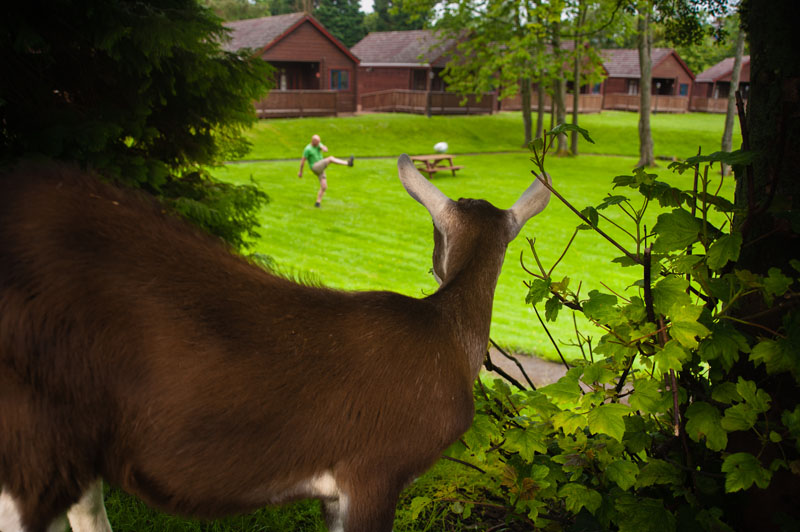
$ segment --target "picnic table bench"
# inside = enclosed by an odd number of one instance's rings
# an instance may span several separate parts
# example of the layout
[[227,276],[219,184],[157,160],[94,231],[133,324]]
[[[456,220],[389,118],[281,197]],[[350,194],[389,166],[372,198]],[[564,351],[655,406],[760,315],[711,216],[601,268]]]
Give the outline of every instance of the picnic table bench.
[[422,163],[416,165],[418,170],[423,173],[427,173],[429,180],[435,172],[450,170],[455,177],[455,171],[463,168],[463,166],[457,166],[453,164],[453,156],[446,154],[435,154],[431,155],[421,155],[411,156],[410,159],[416,163]]

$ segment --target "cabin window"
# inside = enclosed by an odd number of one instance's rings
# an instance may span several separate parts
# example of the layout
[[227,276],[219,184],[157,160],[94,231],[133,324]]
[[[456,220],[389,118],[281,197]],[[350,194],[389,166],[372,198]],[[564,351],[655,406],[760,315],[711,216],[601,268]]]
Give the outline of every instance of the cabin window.
[[330,70],[331,77],[330,88],[333,90],[349,90],[349,70]]
[[602,85],[601,83],[597,83],[593,85],[592,90],[592,94],[600,94],[601,92]]
[[635,95],[639,94],[639,80],[637,79],[629,79],[628,82],[627,93],[630,95]]
[[680,96],[688,96],[688,88],[689,88],[688,84],[682,83],[681,83],[679,87],[679,92]]

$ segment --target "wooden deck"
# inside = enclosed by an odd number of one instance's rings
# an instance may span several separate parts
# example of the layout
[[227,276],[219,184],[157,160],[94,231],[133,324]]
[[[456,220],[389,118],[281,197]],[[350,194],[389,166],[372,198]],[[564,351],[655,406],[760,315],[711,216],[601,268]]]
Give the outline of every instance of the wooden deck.
[[276,118],[322,116],[337,116],[339,107],[339,91],[323,90],[273,90],[263,99],[254,104],[259,118]]
[[366,93],[360,96],[361,111],[386,112],[399,112],[403,113],[447,115],[458,114],[477,114],[492,113],[494,100],[491,94],[484,95],[480,102],[475,95],[470,95],[462,105],[462,96],[454,93],[437,91],[418,91],[395,89]]

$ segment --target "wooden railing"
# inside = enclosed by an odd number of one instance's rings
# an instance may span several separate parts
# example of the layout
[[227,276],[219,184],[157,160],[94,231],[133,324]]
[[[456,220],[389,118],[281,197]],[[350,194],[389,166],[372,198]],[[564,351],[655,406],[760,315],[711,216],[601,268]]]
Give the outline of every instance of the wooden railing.
[[259,118],[299,117],[316,116],[337,116],[338,104],[338,91],[322,90],[273,90],[263,99],[254,103]]
[[475,95],[468,96],[465,103],[461,104],[462,96],[454,93],[437,91],[418,91],[395,89],[366,93],[360,96],[362,111],[387,112],[398,112],[422,114],[468,114],[489,113],[493,112],[493,98],[491,94],[485,94],[480,102]]
[[726,98],[691,97],[690,109],[693,111],[717,113],[726,113],[728,101]]
[[[579,113],[595,113],[602,111],[602,95],[596,94],[579,94]],[[515,96],[501,101],[501,110],[521,110],[521,98],[519,94]],[[572,112],[574,94],[566,94],[565,106],[568,112]],[[552,107],[552,99],[549,95],[545,95],[543,110],[550,113]],[[531,107],[532,110],[538,110],[538,100],[535,93],[532,94]]]
[[[689,108],[689,98],[685,96],[677,96],[651,95],[651,110],[655,112],[673,112],[678,113],[687,112]],[[603,109],[614,110],[639,111],[640,95],[633,95],[613,93],[605,95]]]

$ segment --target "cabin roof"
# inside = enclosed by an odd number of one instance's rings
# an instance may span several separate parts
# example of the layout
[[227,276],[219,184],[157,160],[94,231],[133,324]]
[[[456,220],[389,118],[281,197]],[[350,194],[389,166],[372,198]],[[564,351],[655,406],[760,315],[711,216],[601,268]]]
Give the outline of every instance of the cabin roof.
[[[697,82],[703,82],[712,83],[722,78],[728,77],[732,74],[734,61],[734,57],[730,57],[724,59],[716,64],[703,71],[702,73],[698,74],[695,80]],[[742,57],[742,66],[749,64],[750,58],[749,54]]]
[[371,32],[351,48],[352,52],[361,60],[361,66],[377,65],[418,66],[428,66],[434,63],[454,45],[455,41],[451,39],[439,39],[433,30],[409,30],[405,31]]
[[[603,49],[601,53],[609,77],[622,78],[633,78],[637,79],[641,77],[640,70],[638,49]],[[694,75],[674,49],[668,48],[651,48],[651,54],[652,68],[654,69],[670,56],[674,56],[679,63],[693,79]]]

